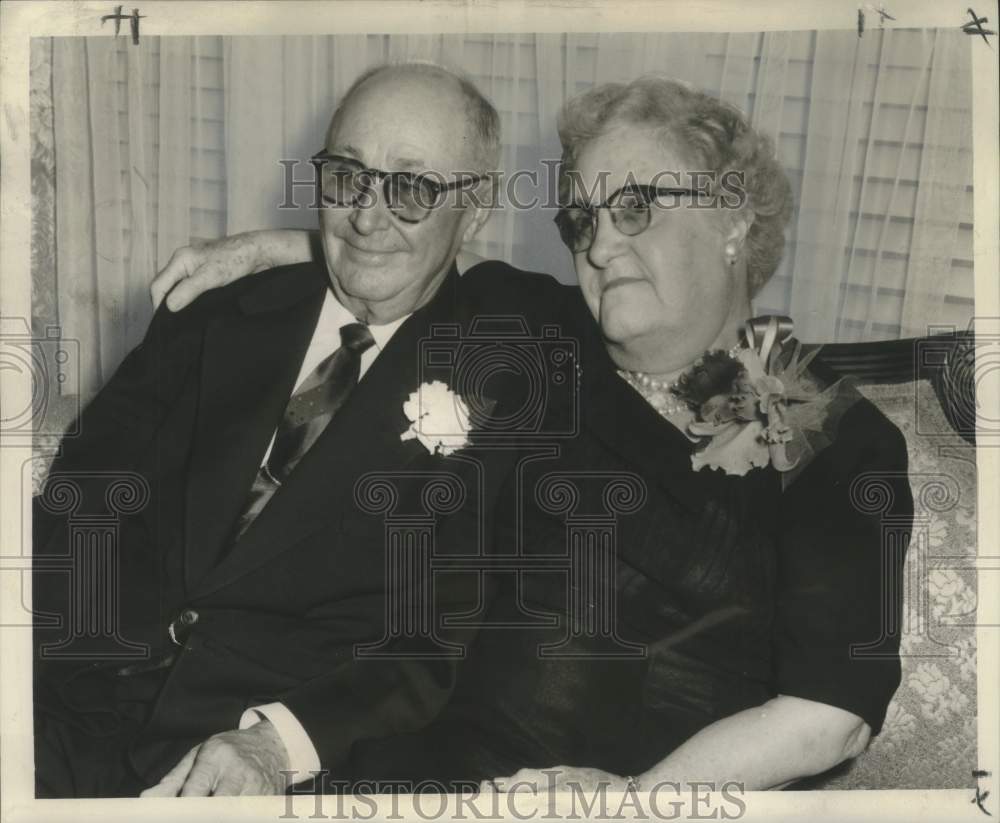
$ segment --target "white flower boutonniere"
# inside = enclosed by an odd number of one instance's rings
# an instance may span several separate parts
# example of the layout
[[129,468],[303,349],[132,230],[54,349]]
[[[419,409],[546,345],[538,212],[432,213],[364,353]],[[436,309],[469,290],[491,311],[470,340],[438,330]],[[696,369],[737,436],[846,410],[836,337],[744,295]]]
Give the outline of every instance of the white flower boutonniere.
[[411,394],[403,406],[403,412],[411,424],[408,430],[402,433],[401,440],[406,441],[416,438],[431,453],[446,456],[471,444],[468,435],[471,430],[469,408],[462,398],[441,381],[422,384]]

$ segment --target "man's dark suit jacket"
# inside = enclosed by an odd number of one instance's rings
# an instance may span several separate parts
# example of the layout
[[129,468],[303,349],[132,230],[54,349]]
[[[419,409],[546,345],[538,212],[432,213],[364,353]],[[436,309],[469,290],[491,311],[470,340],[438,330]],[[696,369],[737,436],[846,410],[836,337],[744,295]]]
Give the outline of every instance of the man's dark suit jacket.
[[[419,369],[419,344],[437,323],[467,325],[476,314],[516,312],[530,302],[529,289],[512,298],[486,265],[468,282],[453,269],[434,299],[406,320],[374,362],[347,403],[242,538],[232,546],[233,526],[291,392],[328,286],[321,263],[279,268],[206,294],[179,314],[160,309],[143,341],[83,413],[78,437],[65,439],[48,481],[81,472],[135,472],[149,482],[150,501],[141,512],[120,519],[121,629],[127,641],[150,644],[153,662],[175,652],[142,730],[127,752],[137,773],[153,784],[192,746],[218,732],[236,727],[245,708],[278,699],[291,709],[313,739],[324,768],[336,770],[356,741],[407,732],[428,722],[449,697],[460,657],[353,660],[355,643],[379,641],[386,629],[385,518],[365,511],[356,499],[355,484],[369,472],[406,472],[394,481],[399,497],[395,514],[425,511],[427,476],[444,472],[459,480],[466,500],[453,511],[436,516],[436,553],[485,554],[493,499],[515,458],[513,449],[466,450],[450,458],[430,454],[418,441],[399,439],[408,426],[402,405],[429,373]],[[436,578],[437,613],[476,612],[485,596],[476,574],[451,573]],[[49,680],[75,712],[115,711],[115,706],[73,688],[82,665],[39,661],[35,676]],[[67,554],[67,522],[35,505],[34,546],[36,555]],[[64,576],[37,574],[35,602],[39,609],[65,612],[68,584]],[[79,481],[85,507],[100,508],[107,481]],[[179,647],[168,636],[168,626],[192,610],[198,617]],[[494,387],[497,415],[510,400],[498,382]],[[399,647],[408,654],[426,649],[418,638]],[[472,630],[451,627],[447,639],[462,641]],[[112,673],[123,662],[85,665]],[[54,640],[60,631],[39,631],[37,641]]]

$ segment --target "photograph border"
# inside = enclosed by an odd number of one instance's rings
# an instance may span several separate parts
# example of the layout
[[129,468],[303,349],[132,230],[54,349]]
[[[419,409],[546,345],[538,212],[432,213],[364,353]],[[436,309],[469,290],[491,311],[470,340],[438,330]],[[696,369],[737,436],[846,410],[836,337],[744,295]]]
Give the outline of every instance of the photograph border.
[[[968,0],[894,0],[874,5],[848,0],[764,0],[751,4],[741,0],[645,2],[588,1],[500,2],[421,0],[275,0],[271,2],[134,2],[124,8],[126,15],[137,7],[141,16],[141,36],[377,33],[667,31],[753,31],[855,29],[864,10],[876,28],[881,7],[896,19],[883,21],[884,27],[961,28],[970,21]],[[85,815],[114,820],[161,819],[264,820],[308,819],[314,811],[314,797],[75,800],[33,800],[31,632],[15,625],[31,595],[22,593],[22,574],[0,561],[0,815],[2,821],[74,821]],[[28,69],[30,38],[44,36],[114,36],[112,26],[100,20],[118,4],[39,0],[6,0],[0,7],[0,130],[0,317],[31,319],[30,235],[31,209]],[[977,449],[978,493],[977,623],[978,747],[979,790],[990,815],[1000,816],[1000,448],[983,437]],[[976,332],[1000,339],[1000,227],[998,87],[998,37],[972,35],[968,39],[972,60],[974,150],[973,169],[975,218],[974,272]],[[933,820],[984,819],[971,790],[747,792],[745,820],[835,819],[840,820]],[[31,442],[0,436],[0,545],[5,556],[30,554],[30,496],[23,494],[24,478],[30,475]],[[367,807],[373,819],[429,819],[424,812],[438,805],[427,800],[419,810],[409,797],[373,797]],[[1000,408],[1000,360],[976,377],[981,430],[991,425],[982,410]],[[570,811],[567,800],[524,797],[512,819],[557,819]],[[15,408],[30,406],[31,386],[24,376],[0,370],[0,395]],[[493,820],[487,796],[456,807],[465,819],[479,819],[472,806]],[[997,3],[973,9],[997,30]],[[690,793],[677,820],[692,812]],[[323,811],[335,820],[335,804]],[[127,22],[119,36],[130,36]]]

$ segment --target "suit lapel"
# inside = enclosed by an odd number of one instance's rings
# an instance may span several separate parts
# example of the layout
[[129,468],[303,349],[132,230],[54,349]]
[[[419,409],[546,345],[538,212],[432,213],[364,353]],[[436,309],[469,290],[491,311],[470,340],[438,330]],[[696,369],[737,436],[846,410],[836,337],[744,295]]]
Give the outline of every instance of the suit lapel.
[[600,440],[620,455],[647,480],[655,482],[674,498],[690,509],[697,510],[703,500],[707,479],[702,473],[693,471],[690,460],[694,445],[679,430],[660,416],[641,395],[622,380],[606,350],[598,328],[581,298],[576,308],[577,326],[581,333],[582,369],[581,383],[582,417],[585,427]]
[[315,267],[306,266],[277,275],[285,279],[279,292],[271,279],[239,300],[237,310],[218,317],[205,332],[197,418],[186,492],[185,579],[189,590],[214,564],[226,548],[232,525],[242,508],[270,438],[284,410],[317,319],[325,291],[325,273]]
[[399,438],[409,425],[401,409],[409,394],[419,386],[420,340],[428,334],[432,323],[456,321],[458,276],[454,268],[431,302],[408,318],[392,337],[349,398],[293,472],[232,550],[198,583],[192,595],[203,597],[270,561],[306,537],[341,517],[345,507],[353,507],[353,485],[367,471],[380,468],[399,469],[425,452],[416,440],[404,442]]

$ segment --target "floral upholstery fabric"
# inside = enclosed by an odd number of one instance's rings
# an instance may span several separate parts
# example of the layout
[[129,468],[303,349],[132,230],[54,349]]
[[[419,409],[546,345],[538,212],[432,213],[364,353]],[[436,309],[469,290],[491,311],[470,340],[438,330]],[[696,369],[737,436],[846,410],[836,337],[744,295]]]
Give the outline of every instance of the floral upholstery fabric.
[[32,38],[30,54],[30,91],[31,173],[32,213],[31,230],[32,314],[34,336],[45,337],[45,329],[58,324],[58,317],[55,260],[55,178],[54,116],[51,83],[52,38]]
[[904,609],[901,644],[902,682],[888,710],[883,730],[861,757],[816,781],[814,787],[828,789],[940,789],[973,787],[977,752],[976,713],[977,700],[975,620],[977,600],[974,559],[977,552],[976,483],[975,449],[951,429],[927,380],[913,382],[858,387],[903,432],[908,444],[910,480],[915,504],[914,529],[904,569]]

